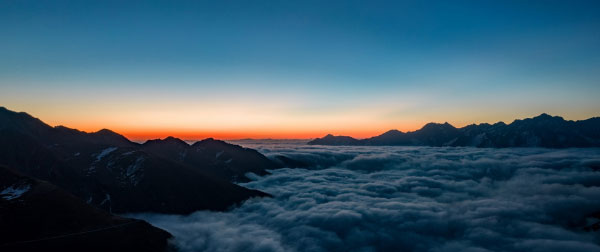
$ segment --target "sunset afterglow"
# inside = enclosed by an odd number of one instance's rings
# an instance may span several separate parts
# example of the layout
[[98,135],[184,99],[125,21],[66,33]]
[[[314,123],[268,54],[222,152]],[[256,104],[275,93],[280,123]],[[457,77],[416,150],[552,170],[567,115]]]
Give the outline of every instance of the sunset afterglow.
[[121,3],[105,2],[89,7],[86,3],[46,2],[28,5],[26,1],[10,1],[0,7],[0,28],[3,32],[0,50],[0,104],[15,111],[25,111],[51,124],[91,131],[108,128],[134,139],[160,138],[170,135],[188,139],[211,137],[228,139],[241,138],[315,138],[328,133],[349,135],[360,138],[395,129],[406,131],[415,130],[430,122],[448,122],[458,127],[473,123],[505,121],[547,113],[575,120],[597,116],[600,109],[600,70],[600,21],[594,9],[570,4],[514,2],[515,8],[485,2],[455,3],[440,1],[435,5],[415,3],[351,4],[319,3],[319,9],[308,3],[275,3],[264,5],[243,2],[234,4],[189,2],[167,9],[164,2]]

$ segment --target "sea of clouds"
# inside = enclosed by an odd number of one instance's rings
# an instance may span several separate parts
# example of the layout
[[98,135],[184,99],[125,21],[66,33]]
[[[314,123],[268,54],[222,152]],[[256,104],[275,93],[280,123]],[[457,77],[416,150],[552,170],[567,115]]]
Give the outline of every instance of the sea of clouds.
[[540,149],[532,148],[510,149],[404,147],[342,147],[310,146],[297,142],[257,142],[247,141],[238,144],[257,149],[271,158],[281,155],[309,164],[308,168],[288,168],[273,170],[271,175],[261,177],[253,176],[254,180],[241,185],[271,193],[274,198],[254,198],[227,212],[200,211],[187,216],[151,214],[136,214],[130,216],[143,219],[174,234],[173,243],[183,251],[529,251],[600,251],[600,232],[586,232],[583,228],[599,221],[591,216],[600,212],[600,149]]

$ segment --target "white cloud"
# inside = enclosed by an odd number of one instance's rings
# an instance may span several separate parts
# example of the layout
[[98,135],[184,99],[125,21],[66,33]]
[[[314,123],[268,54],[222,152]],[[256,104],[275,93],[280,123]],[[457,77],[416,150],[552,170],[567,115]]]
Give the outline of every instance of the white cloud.
[[175,235],[175,243],[185,251],[600,251],[597,234],[582,231],[587,216],[600,210],[600,172],[596,172],[600,149],[568,149],[564,150],[522,149],[433,148],[425,147],[319,147],[291,144],[257,145],[268,156],[282,155],[311,164],[307,169],[282,169],[243,185],[270,193],[274,198],[251,199],[239,207],[227,212],[214,212],[202,211],[186,216],[138,214],[132,216],[145,219]]

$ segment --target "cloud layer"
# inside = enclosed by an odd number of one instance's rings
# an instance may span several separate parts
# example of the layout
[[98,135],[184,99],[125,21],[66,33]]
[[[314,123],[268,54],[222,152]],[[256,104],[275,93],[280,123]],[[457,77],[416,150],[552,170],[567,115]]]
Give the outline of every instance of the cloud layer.
[[600,149],[568,149],[564,150],[524,149],[431,148],[425,147],[333,147],[307,146],[294,143],[244,143],[257,148],[268,156],[283,155],[312,164],[308,169],[281,169],[272,171],[272,175],[261,177],[242,185],[271,193],[275,198],[251,199],[239,207],[227,212],[197,212],[188,216],[137,214],[132,217],[142,218],[170,232],[176,237],[174,243],[184,251],[600,251],[598,233],[584,231],[583,227],[596,220],[589,216],[600,211]]

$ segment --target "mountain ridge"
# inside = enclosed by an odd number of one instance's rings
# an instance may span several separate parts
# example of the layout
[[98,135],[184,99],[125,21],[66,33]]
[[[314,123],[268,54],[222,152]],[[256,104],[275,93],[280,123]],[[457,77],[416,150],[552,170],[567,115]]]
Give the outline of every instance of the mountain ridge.
[[[270,196],[263,192],[242,187],[232,183],[249,172],[266,175],[266,168],[277,168],[274,163],[263,155],[253,150],[239,151],[242,147],[223,142],[215,146],[209,144],[210,150],[193,149],[199,156],[214,157],[195,160],[197,162],[183,162],[175,156],[160,155],[161,150],[173,148],[163,146],[163,141],[157,142],[160,147],[157,152],[142,144],[132,142],[123,136],[107,129],[89,133],[61,126],[51,127],[40,120],[23,112],[16,113],[0,106],[0,164],[17,168],[26,175],[53,183],[92,205],[110,212],[152,212],[185,214],[200,210],[225,210],[252,197]],[[167,138],[165,143],[183,143],[184,148],[192,148],[187,143],[175,138]],[[244,163],[244,159],[262,161],[265,167]],[[217,140],[209,140],[204,143],[211,143]],[[222,164],[231,159],[227,165]],[[222,156],[228,159],[217,159]],[[220,156],[214,155],[221,152]]]
[[588,119],[575,121],[566,120],[562,117],[543,113],[532,118],[516,119],[508,125],[502,121],[492,124],[486,123],[472,124],[459,128],[455,127],[447,122],[443,123],[427,123],[420,129],[414,131],[404,132],[396,130],[390,130],[380,135],[362,139],[357,139],[347,136],[333,136],[329,134],[324,137],[315,139],[308,142],[309,145],[352,145],[383,146],[387,145],[398,146],[454,146],[491,147],[501,148],[506,147],[535,147],[558,148],[581,147],[600,147],[600,117],[593,117]]

